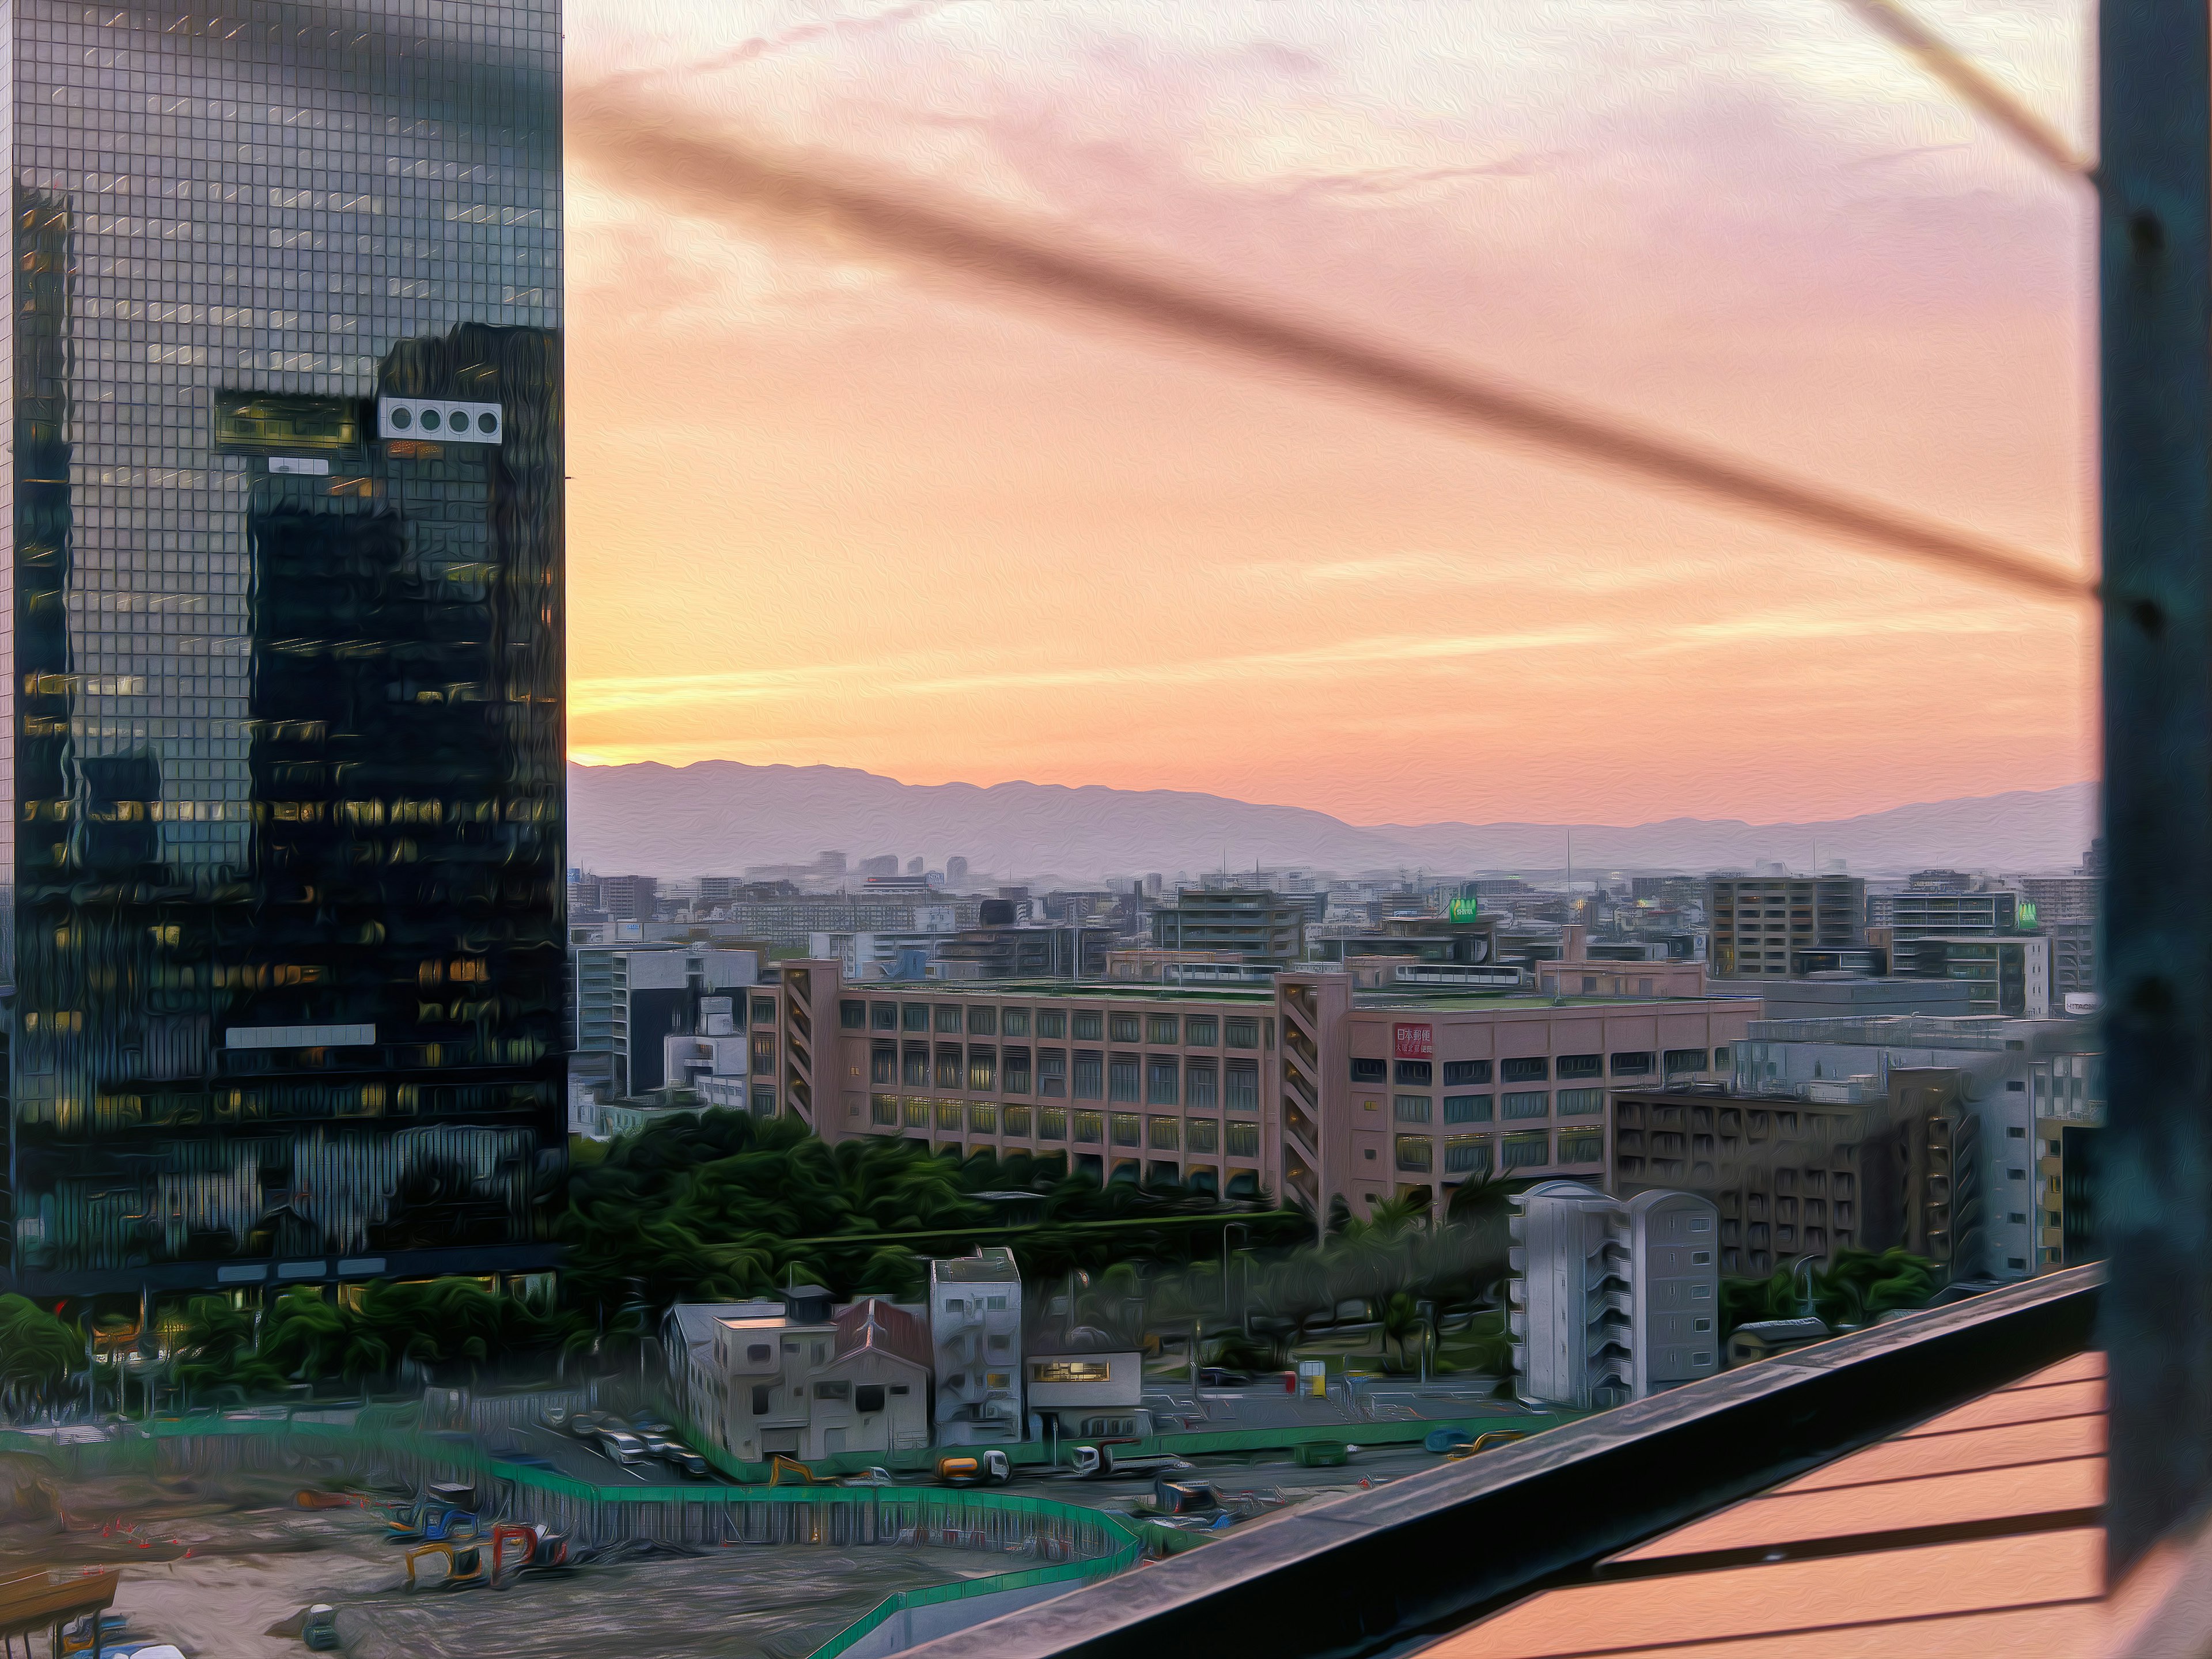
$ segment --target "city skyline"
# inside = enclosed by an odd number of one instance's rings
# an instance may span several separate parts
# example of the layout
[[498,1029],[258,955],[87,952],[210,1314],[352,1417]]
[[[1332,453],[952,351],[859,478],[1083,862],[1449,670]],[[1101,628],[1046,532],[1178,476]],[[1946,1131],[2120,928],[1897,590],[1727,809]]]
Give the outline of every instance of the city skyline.
[[[1455,817],[1815,817],[2094,776],[2087,613],[1875,560],[1122,330],[918,277],[883,256],[712,225],[636,190],[583,133],[574,137],[576,580],[571,758],[847,764],[917,782],[1030,781],[1206,790],[1377,822]],[[1254,294],[2077,562],[2088,539],[2087,195],[2039,173],[1842,7],[1681,15],[1624,3],[1571,33],[1547,9],[1384,25],[1296,5],[1176,19],[1142,7],[1021,9],[966,1],[866,10],[574,9],[569,81],[586,88],[622,76],[693,123],[719,124],[907,171],[1037,221],[1065,217]],[[2067,11],[1951,6],[1935,21],[2063,129],[2081,124],[2079,21]]]

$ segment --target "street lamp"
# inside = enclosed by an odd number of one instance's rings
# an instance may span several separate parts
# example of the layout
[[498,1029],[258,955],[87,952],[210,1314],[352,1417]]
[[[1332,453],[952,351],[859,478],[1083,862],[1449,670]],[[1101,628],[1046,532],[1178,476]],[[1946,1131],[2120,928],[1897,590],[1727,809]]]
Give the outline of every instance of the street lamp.
[[1811,1272],[1815,1264],[1816,1257],[1808,1254],[1800,1259],[1792,1270],[1793,1279],[1801,1273],[1803,1276],[1802,1302],[1804,1316],[1812,1318],[1815,1314]]
[[[1228,1235],[1232,1230],[1243,1233],[1246,1241],[1243,1248],[1249,1249],[1249,1224],[1231,1222],[1224,1224],[1222,1232],[1222,1276],[1225,1316],[1229,1291],[1231,1253]],[[1247,1295],[1243,1301],[1240,1323],[1248,1340],[1250,1334],[1249,1297],[1249,1262],[1245,1273]]]

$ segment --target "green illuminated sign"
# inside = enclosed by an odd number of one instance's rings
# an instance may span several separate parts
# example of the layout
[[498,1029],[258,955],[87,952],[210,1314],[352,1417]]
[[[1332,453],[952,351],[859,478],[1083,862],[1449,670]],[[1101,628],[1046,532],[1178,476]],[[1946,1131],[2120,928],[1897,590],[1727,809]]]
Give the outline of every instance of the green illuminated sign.
[[1474,921],[1480,918],[1480,902],[1477,896],[1455,898],[1450,902],[1448,911],[1448,920],[1455,923]]
[[2017,921],[2021,925],[2033,925],[2037,921],[2037,906],[2031,901],[2023,899],[2018,902],[2016,912]]

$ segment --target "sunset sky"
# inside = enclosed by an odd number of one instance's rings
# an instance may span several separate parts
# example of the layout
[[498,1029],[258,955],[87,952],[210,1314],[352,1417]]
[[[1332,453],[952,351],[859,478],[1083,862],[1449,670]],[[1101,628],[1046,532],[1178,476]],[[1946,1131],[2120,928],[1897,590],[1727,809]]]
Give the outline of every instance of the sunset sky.
[[[1356,822],[1812,818],[2094,775],[2091,613],[1887,561],[1117,325],[963,285],[872,251],[688,218],[628,183],[621,157],[572,133],[568,174],[571,753],[580,761],[833,763],[918,782],[1031,781],[1191,789],[1322,809]],[[2090,198],[2021,156],[1834,0],[1270,0],[653,4],[570,0],[571,85],[621,75],[678,127],[730,129],[858,157],[1371,334],[2086,565],[2094,543]],[[1919,11],[2086,148],[2084,0],[1917,0]]]

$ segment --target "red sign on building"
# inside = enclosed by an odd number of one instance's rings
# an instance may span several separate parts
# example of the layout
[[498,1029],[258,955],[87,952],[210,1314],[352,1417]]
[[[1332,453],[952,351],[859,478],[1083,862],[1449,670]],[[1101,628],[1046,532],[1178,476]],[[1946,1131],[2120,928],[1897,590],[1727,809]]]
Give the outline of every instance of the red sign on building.
[[1395,1058],[1426,1060],[1433,1056],[1433,1027],[1425,1024],[1398,1024],[1394,1026]]

